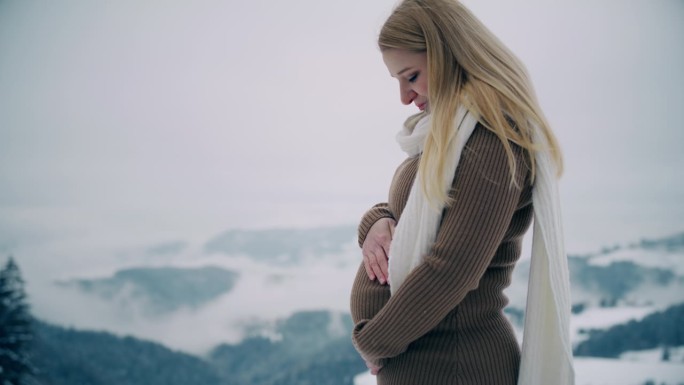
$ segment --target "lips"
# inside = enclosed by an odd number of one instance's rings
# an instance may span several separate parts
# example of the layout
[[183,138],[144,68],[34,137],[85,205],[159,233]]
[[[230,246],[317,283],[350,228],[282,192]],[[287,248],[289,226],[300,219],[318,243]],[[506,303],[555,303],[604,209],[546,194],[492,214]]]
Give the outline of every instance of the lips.
[[419,110],[424,111],[427,103],[416,103],[416,107],[417,106]]

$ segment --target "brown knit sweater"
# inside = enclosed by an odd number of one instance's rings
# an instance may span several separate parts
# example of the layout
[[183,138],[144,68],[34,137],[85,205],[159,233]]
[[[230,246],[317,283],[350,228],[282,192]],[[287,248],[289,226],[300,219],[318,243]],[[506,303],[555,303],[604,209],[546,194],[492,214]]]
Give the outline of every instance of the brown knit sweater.
[[[353,331],[353,342],[365,358],[383,366],[377,377],[378,385],[436,385],[457,384],[514,385],[517,380],[520,351],[511,326],[502,312],[508,301],[502,291],[509,285],[514,266],[520,255],[522,239],[532,220],[532,191],[528,166],[522,149],[513,145],[516,164],[516,185],[512,185],[506,154],[502,144],[495,134],[478,125],[467,143],[456,172],[451,195],[455,202],[444,210],[436,241],[422,263],[411,272],[398,291],[390,298],[389,287],[369,279],[362,264],[359,269],[351,292],[351,313],[356,325]],[[391,185],[388,202],[376,205],[365,214],[359,227],[359,243],[363,244],[366,235],[373,223],[384,216],[400,219],[417,171],[419,156],[406,159],[398,168]]]

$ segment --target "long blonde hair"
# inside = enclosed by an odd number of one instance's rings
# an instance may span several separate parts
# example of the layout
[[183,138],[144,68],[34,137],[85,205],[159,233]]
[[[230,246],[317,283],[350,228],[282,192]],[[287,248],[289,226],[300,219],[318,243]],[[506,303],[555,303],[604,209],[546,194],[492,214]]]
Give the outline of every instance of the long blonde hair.
[[[394,10],[383,26],[378,39],[380,50],[400,49],[416,52],[426,52],[428,65],[428,95],[432,126],[425,144],[418,171],[423,177],[423,190],[431,203],[450,204],[448,194],[442,190],[439,183],[445,170],[445,161],[450,141],[456,134],[453,122],[458,105],[463,104],[474,113],[480,116],[480,123],[496,134],[503,144],[508,157],[508,163],[513,184],[517,168],[509,141],[527,150],[532,179],[536,170],[534,158],[535,151],[549,150],[560,175],[562,168],[562,159],[559,146],[539,105],[524,65],[465,6],[455,0],[404,0]],[[544,149],[531,139],[535,125],[539,127],[545,137],[549,147]],[[413,127],[422,113],[409,118],[405,124]]]

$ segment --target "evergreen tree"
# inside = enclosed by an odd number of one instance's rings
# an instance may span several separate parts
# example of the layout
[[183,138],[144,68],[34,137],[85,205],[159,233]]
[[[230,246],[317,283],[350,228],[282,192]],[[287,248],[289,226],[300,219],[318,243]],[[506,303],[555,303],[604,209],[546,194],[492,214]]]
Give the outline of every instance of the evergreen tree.
[[575,347],[574,352],[576,356],[614,357],[619,357],[623,352],[637,350],[654,349],[661,346],[674,347],[684,346],[684,303],[669,307],[663,311],[651,314],[638,321],[632,320],[624,324],[616,325],[606,330],[593,330],[589,332],[589,339],[581,342]]
[[663,349],[662,355],[661,358],[662,361],[669,362],[670,360],[671,352],[670,354],[670,349],[668,345],[665,345]]
[[4,268],[0,272],[0,385],[23,385],[29,383],[33,370],[28,358],[28,345],[32,339],[32,321],[29,310],[24,289],[24,283],[17,265],[11,256]]

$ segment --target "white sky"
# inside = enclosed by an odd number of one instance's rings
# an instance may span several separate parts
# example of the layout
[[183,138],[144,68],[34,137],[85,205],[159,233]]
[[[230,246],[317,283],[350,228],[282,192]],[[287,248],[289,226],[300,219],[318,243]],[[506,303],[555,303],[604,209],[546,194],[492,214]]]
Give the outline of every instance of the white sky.
[[[395,2],[387,0],[197,1],[0,1],[0,234],[0,253],[23,243],[69,236],[100,243],[104,232],[131,239],[152,233],[161,238],[193,236],[207,238],[226,228],[354,223],[367,207],[384,199],[393,170],[403,157],[393,140],[395,132],[414,108],[400,105],[396,82],[389,77],[375,46],[376,33]],[[684,183],[682,179],[684,132],[684,1],[609,1],[521,2],[469,0],[465,2],[528,66],[541,102],[564,147],[568,169],[562,183],[570,245],[581,249],[591,231],[602,241],[678,232],[684,228]]]

